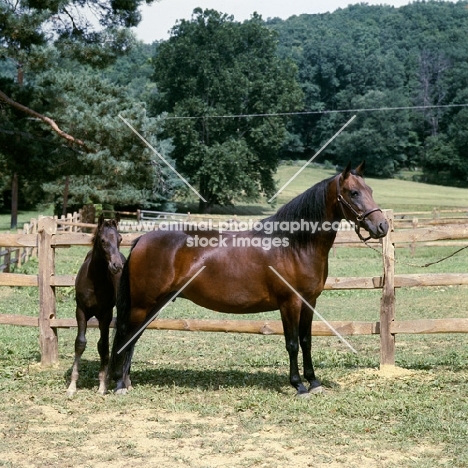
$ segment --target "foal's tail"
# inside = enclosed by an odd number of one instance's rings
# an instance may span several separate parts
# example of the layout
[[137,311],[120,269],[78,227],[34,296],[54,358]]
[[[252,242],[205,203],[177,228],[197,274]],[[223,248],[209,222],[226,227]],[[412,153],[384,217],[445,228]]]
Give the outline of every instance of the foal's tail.
[[117,353],[125,343],[124,342],[127,335],[129,320],[130,322],[131,301],[130,290],[129,271],[129,267],[131,256],[131,252],[139,240],[141,238],[137,238],[132,245],[130,253],[125,263],[123,268],[117,293],[117,299],[116,304],[117,310],[117,314],[115,326],[115,333],[109,367],[109,376],[112,377],[114,373],[117,360]]

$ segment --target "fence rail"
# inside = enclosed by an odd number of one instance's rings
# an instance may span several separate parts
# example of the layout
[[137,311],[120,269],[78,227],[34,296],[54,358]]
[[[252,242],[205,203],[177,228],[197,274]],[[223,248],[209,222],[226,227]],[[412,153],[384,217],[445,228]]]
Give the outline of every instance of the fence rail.
[[[16,234],[5,233],[0,235],[6,240],[3,242],[4,248],[0,248],[0,272],[9,273],[13,266],[20,267],[32,257],[37,257],[37,246],[38,220],[33,218],[29,222],[24,224],[22,229],[18,229]],[[85,224],[81,223],[81,212],[75,213],[59,217],[54,217],[57,224],[57,232],[78,232],[83,227],[94,228],[95,224]],[[8,239],[11,239],[10,243],[8,245]]]
[[[468,333],[468,319],[452,319],[400,321],[395,318],[395,289],[405,287],[415,287],[457,285],[468,285],[468,273],[395,274],[395,247],[399,245],[444,241],[459,242],[468,240],[468,225],[447,225],[398,230],[393,230],[393,212],[387,209],[386,213],[392,229],[381,243],[374,241],[373,246],[381,248],[383,260],[382,274],[378,276],[360,277],[328,277],[325,290],[354,289],[377,289],[382,291],[380,321],[338,321],[329,323],[342,335],[380,335],[381,343],[380,366],[395,365],[395,338],[396,334],[443,333]],[[77,326],[75,319],[58,319],[55,292],[56,287],[74,286],[75,275],[56,275],[54,268],[55,248],[75,245],[90,246],[92,235],[69,228],[68,221],[44,217],[39,219],[36,233],[0,234],[0,248],[37,249],[39,253],[39,275],[0,273],[0,286],[37,286],[39,291],[40,317],[0,315],[0,324],[39,326],[42,364],[49,364],[58,361],[57,329]],[[147,328],[154,329],[269,334],[282,334],[282,325],[280,321],[230,320],[187,320],[157,319]],[[354,232],[343,231],[338,233],[335,245],[360,245]],[[330,331],[322,322],[314,322],[312,335],[319,336],[331,335]],[[122,234],[122,246],[130,246],[140,232]],[[92,319],[88,322],[90,327],[97,327],[97,321]]]

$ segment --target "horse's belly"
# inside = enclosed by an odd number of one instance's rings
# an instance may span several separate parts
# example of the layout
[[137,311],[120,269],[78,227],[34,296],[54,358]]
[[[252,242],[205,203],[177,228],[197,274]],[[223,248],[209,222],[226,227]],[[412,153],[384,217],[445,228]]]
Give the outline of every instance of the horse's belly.
[[200,306],[217,312],[239,314],[257,313],[275,310],[279,308],[276,303],[265,301],[243,301],[243,302],[232,300],[234,301],[226,301],[216,297],[197,296],[191,297],[188,295],[184,295],[185,298],[190,300]]
[[265,285],[261,284],[239,284],[239,282],[226,280],[220,281],[218,285],[208,284],[198,284],[193,288],[188,288],[184,292],[183,296],[198,305],[215,311],[229,313],[236,313],[240,314],[262,312],[274,310],[278,308],[276,298],[271,298]]

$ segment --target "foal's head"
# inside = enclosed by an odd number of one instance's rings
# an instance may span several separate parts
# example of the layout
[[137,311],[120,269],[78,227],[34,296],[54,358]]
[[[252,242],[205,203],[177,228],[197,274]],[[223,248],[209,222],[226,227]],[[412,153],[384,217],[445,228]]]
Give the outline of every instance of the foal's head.
[[106,261],[108,265],[109,271],[113,274],[119,273],[123,269],[123,264],[119,250],[119,248],[122,238],[117,229],[119,219],[105,220],[102,213],[99,218],[98,223],[93,239],[93,249],[101,255]]
[[351,170],[350,163],[336,180],[338,204],[341,205],[341,210],[344,217],[348,220],[353,222],[359,227],[368,231],[370,236],[375,239],[383,237],[387,234],[389,226],[387,221],[381,210],[372,197],[372,189],[364,182],[363,173],[365,164],[363,161],[355,170]]

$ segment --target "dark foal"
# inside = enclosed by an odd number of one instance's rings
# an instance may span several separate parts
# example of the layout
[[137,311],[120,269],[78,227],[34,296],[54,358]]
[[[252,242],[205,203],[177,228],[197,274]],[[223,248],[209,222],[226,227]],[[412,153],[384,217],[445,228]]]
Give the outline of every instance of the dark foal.
[[99,375],[99,388],[98,393],[105,394],[107,390],[106,377],[109,358],[109,328],[112,318],[118,286],[123,266],[126,258],[120,253],[119,248],[122,238],[117,229],[118,219],[106,221],[101,214],[92,242],[92,250],[88,252],[84,262],[77,275],[75,282],[76,304],[76,316],[78,327],[78,331],[75,343],[75,355],[70,384],[66,393],[71,398],[76,392],[76,385],[79,374],[79,365],[80,359],[86,347],[86,339],[87,321],[94,316],[99,321],[100,337],[98,348],[101,363]]
[[[258,228],[242,232],[220,232],[185,227],[179,230],[158,230],[143,235],[134,245],[124,268],[118,295],[116,330],[109,369],[117,384],[116,393],[126,393],[134,345],[145,326],[174,295],[188,284],[180,296],[208,309],[229,313],[253,313],[276,310],[280,311],[290,363],[290,381],[300,397],[321,391],[321,383],[316,379],[311,356],[311,330],[313,314],[307,303],[314,308],[328,276],[328,256],[343,217],[353,222],[359,235],[359,228],[365,229],[373,239],[386,236],[388,229],[387,220],[373,199],[370,187],[366,185],[362,176],[363,165],[351,170],[349,165],[342,173],[318,183],[278,210],[276,214],[259,222]],[[305,387],[299,374],[298,361],[299,348],[303,356],[304,377],[309,383],[309,390]]]

